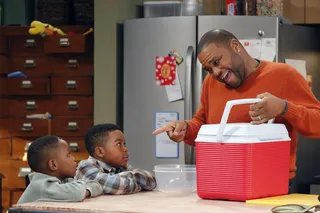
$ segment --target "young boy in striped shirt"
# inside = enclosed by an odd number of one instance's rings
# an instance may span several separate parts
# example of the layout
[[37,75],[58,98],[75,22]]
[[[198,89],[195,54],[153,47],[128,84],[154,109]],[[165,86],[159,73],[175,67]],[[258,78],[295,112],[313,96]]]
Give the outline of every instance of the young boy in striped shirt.
[[94,180],[101,184],[104,194],[132,194],[143,190],[152,191],[156,186],[156,181],[154,177],[150,172],[139,169],[134,169],[128,165],[128,158],[129,160],[128,150],[126,146],[124,135],[118,126],[113,124],[98,124],[88,130],[85,136],[85,146],[90,155],[89,159],[84,160],[79,163],[75,178],[85,180]]

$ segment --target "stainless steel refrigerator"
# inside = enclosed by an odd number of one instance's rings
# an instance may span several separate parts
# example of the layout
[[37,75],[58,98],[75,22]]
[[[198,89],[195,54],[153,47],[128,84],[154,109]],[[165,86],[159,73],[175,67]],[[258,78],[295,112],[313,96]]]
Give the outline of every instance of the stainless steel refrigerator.
[[[156,147],[155,137],[151,134],[156,128],[155,113],[161,111],[177,112],[179,120],[191,119],[199,105],[202,82],[205,75],[196,57],[197,45],[202,35],[210,30],[219,28],[231,31],[238,39],[276,38],[275,61],[284,62],[285,58],[301,59],[307,61],[307,69],[309,73],[317,68],[319,43],[317,39],[317,30],[309,27],[294,26],[289,23],[285,24],[281,18],[275,17],[241,16],[181,16],[177,17],[168,17],[130,20],[124,21],[123,58],[123,115],[123,130],[126,138],[130,156],[130,163],[134,166],[152,171],[154,165],[172,163],[176,164],[195,163],[194,149],[183,143],[178,144],[178,156],[166,158],[158,158],[155,151]],[[155,64],[156,56],[166,56],[173,48],[184,58],[183,62],[177,68],[184,99],[172,102],[168,101],[167,92],[164,86],[157,86],[155,78]],[[313,76],[315,94],[319,94],[320,76],[317,74]]]

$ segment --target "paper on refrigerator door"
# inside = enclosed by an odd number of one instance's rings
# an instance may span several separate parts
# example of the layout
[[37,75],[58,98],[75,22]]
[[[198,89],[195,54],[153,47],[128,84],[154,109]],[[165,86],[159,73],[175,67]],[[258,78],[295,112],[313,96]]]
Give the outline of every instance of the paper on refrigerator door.
[[264,38],[260,41],[262,41],[262,45],[261,50],[260,60],[265,60],[273,62],[275,58],[276,54],[276,39],[274,38]]
[[[159,134],[155,136],[155,154],[157,158],[178,158],[179,156],[179,144],[170,140],[166,132]],[[155,113],[155,129],[157,129],[166,125],[173,121],[178,120],[178,112],[164,111],[160,111]]]
[[288,59],[285,59],[285,63],[292,66],[293,67],[306,79],[307,79],[306,62],[305,60]]
[[172,102],[183,99],[182,91],[179,78],[178,72],[176,72],[176,75],[174,85],[171,85],[165,86],[166,91],[168,100],[170,102]]
[[250,56],[256,59],[260,59],[261,49],[261,47],[262,43],[260,39],[242,39],[244,40],[239,40],[240,42],[246,50]]

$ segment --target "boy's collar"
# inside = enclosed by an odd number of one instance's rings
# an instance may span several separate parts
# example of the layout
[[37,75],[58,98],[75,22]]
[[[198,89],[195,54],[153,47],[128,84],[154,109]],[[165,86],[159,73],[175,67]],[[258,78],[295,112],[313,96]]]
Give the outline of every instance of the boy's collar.
[[105,170],[109,172],[110,174],[111,172],[118,173],[124,171],[123,168],[120,168],[118,169],[111,166],[110,166],[104,162],[94,158],[95,157],[89,156],[88,160],[95,164],[97,164]]

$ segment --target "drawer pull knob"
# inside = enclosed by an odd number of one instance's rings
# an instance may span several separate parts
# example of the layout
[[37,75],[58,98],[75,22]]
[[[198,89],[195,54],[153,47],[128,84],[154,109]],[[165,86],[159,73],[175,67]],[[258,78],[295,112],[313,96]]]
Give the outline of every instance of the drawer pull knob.
[[27,142],[24,148],[25,151],[29,151],[28,150],[31,144],[31,142]]
[[35,68],[36,66],[36,64],[34,60],[32,59],[27,59],[26,61],[25,59],[24,67],[27,68]]
[[77,60],[75,59],[69,59],[67,64],[67,68],[77,68],[79,65]]
[[31,168],[25,167],[21,167],[19,170],[18,177],[24,177],[29,174],[31,173]]
[[29,80],[23,80],[21,83],[20,87],[23,89],[31,89],[32,87],[32,82]]
[[65,47],[63,48],[68,47],[70,46],[70,43],[69,38],[60,38],[59,42],[60,46],[61,47]]
[[23,125],[21,127],[21,131],[26,132],[32,132],[33,130],[32,123],[23,123]]
[[68,131],[77,131],[78,130],[78,126],[77,122],[68,122],[68,129],[67,127]]
[[75,110],[79,109],[79,105],[78,105],[77,101],[69,101],[68,104],[68,109],[71,110]]
[[76,86],[76,81],[74,80],[68,80],[66,86],[67,89],[75,89],[77,85]]
[[25,43],[25,47],[28,48],[32,48],[36,47],[36,44],[35,39],[26,39]]
[[25,107],[26,110],[36,110],[37,106],[36,108],[36,102],[34,101],[27,101]]
[[80,148],[79,147],[78,143],[76,142],[73,142],[69,143],[69,145],[70,149],[74,152],[78,152]]

